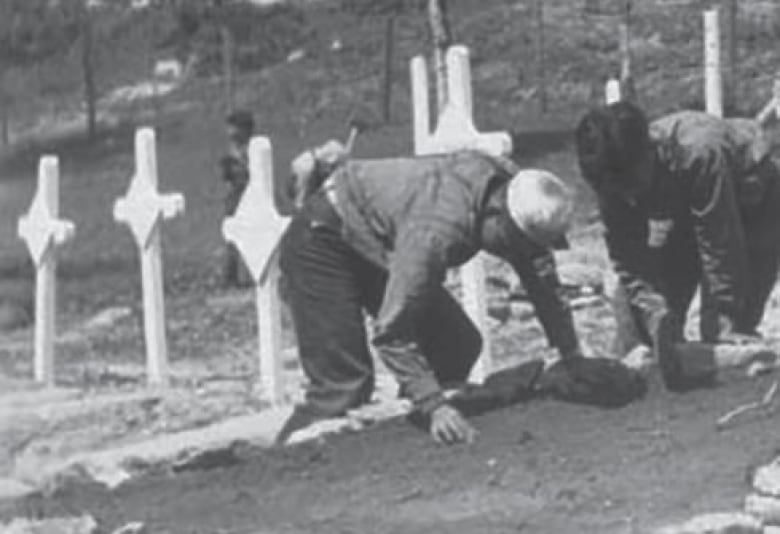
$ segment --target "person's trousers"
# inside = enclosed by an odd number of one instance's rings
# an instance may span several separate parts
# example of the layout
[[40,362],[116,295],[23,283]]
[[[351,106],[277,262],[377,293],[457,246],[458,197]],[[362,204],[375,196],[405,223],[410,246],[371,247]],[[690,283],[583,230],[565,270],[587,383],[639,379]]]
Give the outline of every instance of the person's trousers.
[[[309,382],[306,392],[306,407],[319,416],[338,416],[369,401],[374,388],[374,369],[366,334],[364,312],[375,317],[381,305],[388,276],[387,271],[364,259],[343,239],[338,228],[312,222],[304,213],[297,214],[282,240],[280,262],[297,339],[301,364]],[[440,383],[465,381],[481,350],[481,338],[479,332],[457,302],[442,286],[436,293],[419,331],[421,348]]]
[[[748,260],[748,271],[745,282],[744,307],[734,326],[738,333],[755,334],[764,314],[765,305],[776,283],[780,264],[780,173],[774,163],[768,160],[764,172],[771,174],[767,178],[768,186],[759,205],[743,208],[740,221],[743,226]],[[685,321],[689,307],[699,285],[703,282],[701,263],[697,241],[691,228],[672,232],[662,254],[660,270],[662,278],[659,285],[670,312],[676,317],[678,338],[682,340]],[[653,317],[652,303],[630,302],[626,288],[619,284],[612,298],[613,307],[619,320],[616,341],[617,350],[623,354],[638,344],[649,344],[650,328],[646,325],[648,317]],[[719,335],[718,317],[712,312],[713,308],[708,302],[708,290],[705,283],[702,288],[700,323],[701,339],[706,342],[715,342]]]

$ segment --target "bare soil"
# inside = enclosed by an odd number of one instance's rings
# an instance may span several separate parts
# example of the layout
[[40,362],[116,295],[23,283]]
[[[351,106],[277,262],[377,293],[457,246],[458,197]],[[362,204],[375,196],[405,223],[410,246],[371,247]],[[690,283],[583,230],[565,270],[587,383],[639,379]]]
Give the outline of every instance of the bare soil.
[[340,436],[287,450],[247,451],[237,465],[187,473],[151,475],[110,493],[97,486],[64,487],[48,498],[35,498],[17,503],[5,513],[35,516],[93,514],[107,531],[130,521],[146,522],[150,532],[175,534],[248,533],[432,533],[631,533],[697,513],[740,509],[751,469],[770,460],[778,452],[776,411],[748,414],[725,430],[716,430],[715,420],[736,405],[757,399],[768,387],[771,377],[751,381],[731,374],[717,388],[680,395],[667,393],[654,383],[647,399],[615,412],[551,401],[535,401],[474,418],[481,435],[474,445],[447,448],[433,444],[427,435],[399,419],[366,432]]

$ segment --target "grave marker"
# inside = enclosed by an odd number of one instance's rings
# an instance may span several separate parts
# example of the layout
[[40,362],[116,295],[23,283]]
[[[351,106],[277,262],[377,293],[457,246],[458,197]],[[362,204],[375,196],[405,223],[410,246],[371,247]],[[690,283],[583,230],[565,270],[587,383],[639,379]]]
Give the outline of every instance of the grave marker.
[[168,385],[168,360],[165,327],[165,314],[161,239],[160,234],[160,221],[170,219],[182,213],[185,205],[184,198],[181,194],[159,194],[158,189],[158,175],[155,133],[152,128],[143,128],[136,131],[135,140],[135,159],[136,171],[125,196],[116,200],[113,212],[114,220],[128,225],[139,248],[142,274],[145,343],[147,356],[147,381],[153,385]]
[[[476,149],[495,156],[506,156],[512,151],[512,139],[506,132],[494,132],[482,133],[477,130],[473,121],[473,99],[468,48],[462,46],[453,46],[447,52],[448,82],[448,100],[438,118],[435,130],[431,132],[430,125],[427,77],[425,59],[419,56],[412,59],[411,66],[414,127],[414,148],[417,155],[439,154],[464,149]],[[462,267],[460,272],[464,309],[478,328],[483,338],[483,348],[479,359],[473,370],[470,379],[481,382],[490,370],[492,363],[486,296],[484,258],[481,253]]]
[[263,392],[274,405],[280,405],[284,399],[282,376],[282,341],[281,312],[278,291],[279,270],[274,266],[280,239],[290,222],[290,218],[279,215],[274,200],[272,147],[269,139],[265,137],[254,137],[249,144],[249,162],[250,180],[234,215],[223,222],[223,235],[237,246],[256,284],[256,296],[259,344],[259,366]]
[[613,78],[607,81],[605,91],[605,99],[607,106],[621,101],[621,85],[619,80]]
[[57,249],[74,236],[75,230],[73,223],[59,218],[59,171],[58,158],[54,156],[43,156],[39,162],[37,191],[28,212],[18,220],[18,234],[26,243],[36,269],[35,323],[34,332],[34,376],[36,381],[48,385],[54,385],[54,344],[56,336],[56,287]]
[[706,10],[703,15],[704,25],[704,66],[705,88],[705,106],[706,112],[723,118],[723,93],[720,54],[720,31],[718,10]]

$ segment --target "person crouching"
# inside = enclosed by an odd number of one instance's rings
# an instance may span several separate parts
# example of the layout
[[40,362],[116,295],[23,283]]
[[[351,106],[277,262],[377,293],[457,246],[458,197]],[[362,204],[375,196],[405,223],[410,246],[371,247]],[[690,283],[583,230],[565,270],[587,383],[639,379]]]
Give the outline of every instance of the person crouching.
[[[296,409],[303,426],[315,419],[338,416],[369,401],[374,388],[374,370],[365,329],[364,312],[374,317],[373,345],[415,410],[429,419],[432,438],[442,442],[472,441],[475,429],[444,399],[444,386],[465,382],[483,346],[480,333],[444,285],[447,268],[460,266],[482,250],[508,261],[522,280],[551,345],[557,348],[563,360],[582,356],[570,309],[562,294],[551,246],[562,238],[570,223],[573,207],[570,191],[559,178],[543,170],[519,170],[512,162],[473,151],[462,151],[445,155],[367,160],[341,158],[315,191],[301,198],[302,203],[281,242],[280,262],[298,342],[302,366],[309,381],[304,404]],[[311,173],[317,165],[303,165]]]

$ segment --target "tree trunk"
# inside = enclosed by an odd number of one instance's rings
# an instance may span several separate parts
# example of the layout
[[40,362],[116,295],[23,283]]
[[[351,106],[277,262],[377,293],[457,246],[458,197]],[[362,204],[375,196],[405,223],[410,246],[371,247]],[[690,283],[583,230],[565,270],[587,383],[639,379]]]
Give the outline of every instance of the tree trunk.
[[84,80],[84,93],[87,110],[87,134],[90,139],[95,138],[97,127],[96,91],[93,54],[93,41],[92,22],[88,7],[84,4],[82,8],[82,65]]
[[546,113],[548,109],[547,89],[546,85],[545,44],[544,19],[544,13],[543,0],[536,0],[535,5],[536,33],[536,53],[537,75],[537,83],[540,109],[542,113]]
[[620,75],[621,99],[630,102],[637,102],[637,95],[632,68],[631,39],[631,13],[632,9],[631,0],[625,2],[624,18],[623,22],[619,25],[619,35],[621,60]]
[[440,113],[448,99],[446,52],[451,43],[452,39],[450,28],[447,16],[447,5],[446,0],[428,0],[428,18],[430,34],[433,47],[433,52],[437,97],[438,110]]
[[721,12],[724,14],[725,20],[724,30],[725,50],[724,89],[724,103],[727,109],[733,109],[736,103],[737,83],[738,78],[736,72],[738,58],[737,45],[737,13],[738,9],[737,0],[722,0]]
[[393,82],[393,63],[394,37],[395,15],[391,14],[387,16],[386,27],[384,58],[384,76],[383,99],[383,118],[385,123],[389,123],[391,116],[392,86]]

